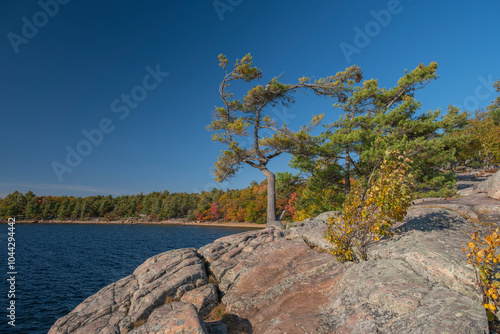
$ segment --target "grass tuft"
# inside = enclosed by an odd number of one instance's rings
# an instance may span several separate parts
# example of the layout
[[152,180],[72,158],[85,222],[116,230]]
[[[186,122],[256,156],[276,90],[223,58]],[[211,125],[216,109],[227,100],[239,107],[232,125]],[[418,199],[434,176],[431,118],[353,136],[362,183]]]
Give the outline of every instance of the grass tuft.
[[202,320],[209,322],[218,321],[222,319],[227,313],[225,305],[222,302],[212,309],[212,311]]
[[148,319],[142,319],[138,320],[132,324],[132,325],[134,329],[144,324],[147,320]]

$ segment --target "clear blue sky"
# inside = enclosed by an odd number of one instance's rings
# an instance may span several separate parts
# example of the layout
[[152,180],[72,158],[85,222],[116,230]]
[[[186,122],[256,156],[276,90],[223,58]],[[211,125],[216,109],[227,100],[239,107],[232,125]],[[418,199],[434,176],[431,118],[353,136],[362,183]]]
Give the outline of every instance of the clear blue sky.
[[[500,3],[496,1],[433,1],[429,0],[375,1],[303,1],[223,0],[185,1],[175,0],[153,1],[94,1],[42,0],[38,1],[3,1],[0,7],[0,197],[18,189],[23,193],[31,189],[38,195],[64,195],[131,194],[154,191],[195,192],[216,186],[210,171],[223,145],[211,143],[210,134],[205,129],[215,105],[221,105],[217,88],[224,74],[218,66],[217,54],[224,52],[232,62],[249,52],[254,56],[254,64],[262,69],[265,81],[281,73],[291,82],[304,75],[318,77],[331,75],[353,64],[361,66],[365,79],[378,78],[382,86],[392,86],[403,73],[422,63],[437,61],[439,78],[416,95],[423,103],[422,111],[447,108],[448,104],[462,105],[469,109],[487,106],[496,95],[491,90],[491,82],[500,79]],[[337,120],[339,113],[331,107],[331,101],[302,96],[291,110],[277,109],[270,114],[279,120],[284,115],[289,126],[296,129],[315,113],[325,112],[329,121]],[[220,185],[224,188],[245,188],[252,180],[261,181],[265,177],[258,171],[246,166],[231,182]],[[94,145],[80,144],[80,151],[89,155],[72,161],[73,168],[66,163],[67,147],[76,151],[80,142],[86,140],[84,129],[93,135]],[[273,172],[287,170],[288,156],[269,163]],[[54,165],[67,167],[58,175],[54,171]],[[106,130],[101,137],[92,129]],[[359,30],[370,39],[362,39]]]

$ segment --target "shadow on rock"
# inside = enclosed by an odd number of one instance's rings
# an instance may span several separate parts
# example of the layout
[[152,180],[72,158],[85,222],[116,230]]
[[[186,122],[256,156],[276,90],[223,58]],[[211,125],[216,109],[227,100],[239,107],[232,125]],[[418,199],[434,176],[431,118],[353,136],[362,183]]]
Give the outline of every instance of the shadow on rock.
[[400,226],[395,226],[395,230],[402,232],[407,232],[412,230],[416,230],[425,232],[449,230],[461,230],[470,229],[470,225],[464,217],[458,213],[442,208],[419,208],[410,211],[404,222]]
[[251,324],[249,320],[238,316],[234,314],[225,314],[221,320],[213,322],[207,322],[205,323],[207,330],[209,334],[252,334],[253,332]]

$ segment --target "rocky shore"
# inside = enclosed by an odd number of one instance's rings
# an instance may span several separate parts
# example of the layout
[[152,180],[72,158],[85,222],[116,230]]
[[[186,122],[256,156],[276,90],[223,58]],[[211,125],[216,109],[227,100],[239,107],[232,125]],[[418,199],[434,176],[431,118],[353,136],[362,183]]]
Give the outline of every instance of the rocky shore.
[[[453,200],[437,199],[419,201],[411,207],[404,222],[395,228],[400,232],[394,237],[375,243],[370,247],[367,262],[339,264],[328,252],[328,244],[323,238],[328,217],[336,213],[325,213],[313,219],[287,225],[285,229],[270,228],[242,233],[222,238],[199,249],[188,248],[165,252],[149,259],[128,276],[102,289],[55,323],[48,333],[132,333],[136,334],[165,333],[489,333],[488,323],[481,296],[476,285],[473,271],[461,249],[461,243],[467,241],[475,226],[484,230],[497,225],[500,220],[500,172],[484,181],[470,184],[467,196]],[[213,317],[218,312],[220,320]]]

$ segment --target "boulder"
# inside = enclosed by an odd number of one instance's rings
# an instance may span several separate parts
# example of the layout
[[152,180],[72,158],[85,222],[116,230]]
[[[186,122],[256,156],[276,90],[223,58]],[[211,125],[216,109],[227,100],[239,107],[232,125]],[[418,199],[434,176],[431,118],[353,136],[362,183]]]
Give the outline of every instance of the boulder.
[[315,247],[319,251],[328,251],[332,248],[330,244],[324,237],[327,230],[327,223],[328,219],[317,219],[309,220],[301,226],[295,227],[290,228],[290,232],[292,237],[298,238],[302,238],[310,247]]
[[435,208],[442,208],[459,213],[466,218],[473,221],[479,221],[483,223],[482,226],[496,226],[500,220],[500,201],[489,197],[487,193],[475,193],[464,197],[444,200],[435,199],[414,204],[413,209],[418,207]]
[[325,222],[328,222],[330,218],[337,217],[341,214],[339,211],[328,211],[330,212],[326,212],[322,213],[315,218],[315,220],[321,220]]
[[221,238],[212,243],[200,248],[198,252],[209,264],[208,268],[211,273],[219,283],[219,290],[223,293],[229,289],[232,284],[232,280],[228,275],[228,271],[238,265],[239,265],[259,247],[268,243],[285,238],[286,235],[289,235],[289,231],[274,229],[265,229],[263,230],[246,232]]
[[493,176],[482,182],[478,184],[476,191],[478,193],[487,193],[489,197],[495,199],[500,200],[500,171],[497,171]]
[[201,317],[207,316],[214,307],[218,304],[219,300],[218,296],[217,287],[213,284],[208,284],[187,292],[182,296],[181,301],[185,303],[191,304],[197,309],[198,313]]
[[488,324],[483,307],[480,302],[471,299],[456,291],[431,282],[424,277],[416,273],[405,261],[380,259],[375,261],[368,261],[349,266],[348,270],[341,276],[330,296],[330,300],[323,308],[325,314],[324,321],[334,333],[340,333],[455,333],[487,333]]
[[417,207],[409,211],[405,221],[398,229],[400,234],[392,238],[373,244],[369,251],[369,259],[400,260],[405,262],[415,273],[429,281],[451,289],[479,303],[481,299],[475,283],[475,276],[471,265],[466,263],[467,258],[461,249],[462,244],[473,231],[472,227],[467,219],[463,217],[460,213],[442,208],[433,208]]
[[469,196],[476,193],[476,188],[474,187],[466,187],[468,188],[464,188],[457,191],[457,195],[462,196],[462,197]]
[[[179,293],[188,291],[200,286],[207,284],[207,276],[204,269],[204,263],[198,256],[195,248],[185,248],[166,252],[155,256],[147,260],[135,270],[133,274],[107,286],[85,300],[67,315],[57,320],[50,330],[49,334],[64,333],[86,334],[91,333],[106,333],[110,334],[127,333],[149,318],[154,310],[163,306],[166,301],[179,297]],[[180,306],[176,305],[173,309],[169,306],[161,310],[159,314],[176,314]]]
[[287,224],[290,233],[293,238],[302,238],[309,246],[314,248],[320,252],[327,252],[331,250],[331,246],[324,237],[327,230],[327,224],[330,218],[337,217],[341,214],[339,211],[331,211],[329,212],[325,212],[319,215],[315,218],[308,218],[301,222]]
[[129,334],[162,334],[179,333],[202,334],[206,334],[207,330],[203,322],[199,317],[195,307],[191,304],[175,302],[158,308],[153,311],[147,321],[142,325],[129,332]]
[[277,229],[283,229],[283,225],[281,221],[275,220],[273,221],[268,221],[266,224],[266,228]]
[[[438,202],[432,202],[428,201],[422,202],[417,206],[412,207],[413,210],[417,210],[420,208],[424,208],[435,209],[432,216],[426,215],[422,216],[424,224],[421,227],[428,229],[430,228],[434,229],[436,228],[435,223],[439,222],[442,224],[447,224],[447,226],[455,226],[455,222],[440,218],[444,215],[450,217],[448,212],[455,212],[463,218],[470,220],[477,220],[478,216],[473,206],[456,202],[443,200]],[[412,219],[412,225],[419,220],[417,219]],[[411,228],[414,229],[419,229],[417,228]]]

